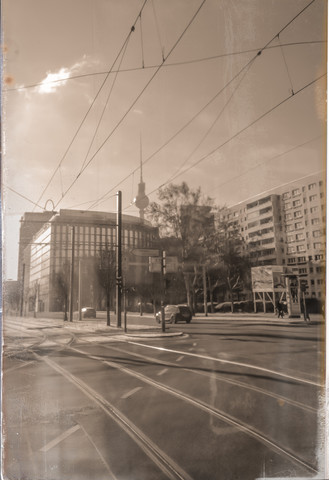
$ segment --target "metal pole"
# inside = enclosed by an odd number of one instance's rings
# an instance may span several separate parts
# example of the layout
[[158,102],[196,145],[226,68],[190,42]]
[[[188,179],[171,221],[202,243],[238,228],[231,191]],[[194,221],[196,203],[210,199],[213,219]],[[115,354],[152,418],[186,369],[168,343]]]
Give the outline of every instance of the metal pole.
[[23,263],[22,273],[22,277],[21,282],[22,282],[21,286],[21,290],[20,307],[20,317],[24,316],[23,315],[23,311],[24,297],[24,291],[25,273],[25,263]]
[[203,277],[203,287],[204,305],[204,310],[205,316],[208,316],[207,298],[207,292],[206,275],[206,267],[204,266],[202,267]]
[[116,263],[116,305],[117,323],[117,327],[121,327],[121,305],[122,283],[122,244],[121,246],[122,240],[122,192],[118,190],[117,195],[117,223],[116,227],[117,233]]
[[161,311],[161,318],[162,332],[165,332],[165,319],[164,304],[165,288],[165,284],[166,264],[166,254],[165,250],[162,251],[161,262],[161,274],[162,292]]
[[126,292],[125,279],[123,279],[123,293],[124,311],[124,332],[127,332],[127,314],[126,297]]
[[82,320],[82,316],[81,307],[82,307],[81,302],[82,278],[82,274],[81,276],[82,270],[81,259],[79,259],[79,275],[78,279],[79,283],[78,292],[78,318],[80,322]]
[[76,227],[72,226],[71,233],[72,238],[71,257],[71,261],[70,282],[70,288],[69,309],[69,321],[72,322],[73,320],[73,299],[74,269],[74,259],[75,239],[75,228]]

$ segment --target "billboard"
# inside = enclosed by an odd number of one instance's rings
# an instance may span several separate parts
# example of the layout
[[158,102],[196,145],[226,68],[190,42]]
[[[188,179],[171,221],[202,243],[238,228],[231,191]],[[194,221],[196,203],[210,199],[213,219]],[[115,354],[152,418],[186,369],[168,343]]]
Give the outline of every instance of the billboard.
[[260,266],[251,268],[252,286],[253,292],[271,292],[276,291],[280,292],[285,290],[284,280],[283,273],[283,266],[274,266]]

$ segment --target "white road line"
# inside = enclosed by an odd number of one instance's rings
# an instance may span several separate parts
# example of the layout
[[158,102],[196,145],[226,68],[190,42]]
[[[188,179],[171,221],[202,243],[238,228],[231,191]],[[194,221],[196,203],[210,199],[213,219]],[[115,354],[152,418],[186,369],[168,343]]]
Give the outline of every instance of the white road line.
[[180,362],[184,357],[183,355],[179,357],[176,359],[176,362]]
[[186,355],[216,362],[233,365],[260,371],[268,373],[277,376],[285,378],[307,384],[319,387],[323,387],[323,384],[321,383],[311,381],[298,377],[297,377],[280,372],[250,364],[222,359],[205,355],[203,355],[165,348],[163,347],[158,347],[137,342],[130,341],[126,343],[135,345],[171,353],[180,354]]
[[48,451],[75,432],[80,429],[80,425],[76,425],[72,427],[64,432],[56,438],[50,442],[40,449],[40,451],[45,452],[47,452]]
[[142,389],[142,387],[137,387],[133,389],[121,396],[122,399],[125,399],[131,396],[137,392],[138,391]]
[[168,368],[166,368],[157,373],[158,376],[162,376],[164,374],[168,371]]

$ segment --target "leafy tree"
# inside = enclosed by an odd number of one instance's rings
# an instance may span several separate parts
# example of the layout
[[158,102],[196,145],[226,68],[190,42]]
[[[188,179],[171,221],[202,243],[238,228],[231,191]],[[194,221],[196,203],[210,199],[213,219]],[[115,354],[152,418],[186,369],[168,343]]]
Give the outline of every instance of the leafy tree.
[[[212,275],[212,280],[216,282],[213,284],[217,287],[224,287],[231,302],[231,310],[234,311],[234,302],[235,298],[239,299],[239,293],[249,284],[250,268],[249,259],[246,253],[246,248],[245,243],[240,234],[237,228],[221,220],[220,210],[215,227],[205,240],[204,246],[207,248],[208,256],[208,262],[211,263],[214,275],[214,268],[218,279],[216,279]],[[210,275],[207,280],[211,280]]]
[[[147,213],[155,225],[159,228],[160,236],[165,237],[173,237],[181,241],[180,256],[184,266],[184,277],[188,303],[192,305],[191,292],[194,292],[193,285],[197,284],[197,277],[198,273],[197,266],[202,260],[204,254],[204,250],[202,246],[213,224],[212,205],[212,200],[202,194],[200,188],[193,190],[183,181],[182,184],[178,185],[171,184],[159,190],[158,196],[159,202],[152,202],[149,207]],[[190,281],[190,275],[194,277]]]

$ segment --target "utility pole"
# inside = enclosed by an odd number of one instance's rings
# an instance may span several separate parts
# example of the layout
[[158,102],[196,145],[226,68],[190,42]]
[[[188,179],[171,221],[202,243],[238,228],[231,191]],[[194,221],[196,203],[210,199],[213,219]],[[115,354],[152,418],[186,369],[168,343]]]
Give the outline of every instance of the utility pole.
[[116,224],[117,236],[116,261],[116,305],[117,323],[117,327],[121,327],[121,306],[122,284],[122,192],[118,190],[117,195],[117,220]]
[[69,321],[72,322],[73,320],[73,293],[74,273],[74,260],[75,240],[75,228],[76,227],[72,226],[71,233],[72,244],[71,251],[71,261],[70,282],[70,287],[69,308]]
[[207,290],[206,273],[206,269],[205,265],[202,266],[203,282],[203,287],[204,305],[204,310],[205,316],[208,316],[208,312],[207,297]]
[[81,306],[82,287],[82,268],[81,259],[79,259],[79,263],[78,282],[78,318],[80,322],[82,319],[82,313],[81,309],[82,305]]
[[165,288],[165,284],[166,264],[166,251],[162,249],[161,264],[161,277],[162,291],[161,312],[161,320],[162,332],[165,332],[165,315],[164,306]]
[[23,315],[24,296],[24,292],[25,274],[25,263],[23,263],[22,270],[21,288],[20,295],[20,317],[24,316]]

